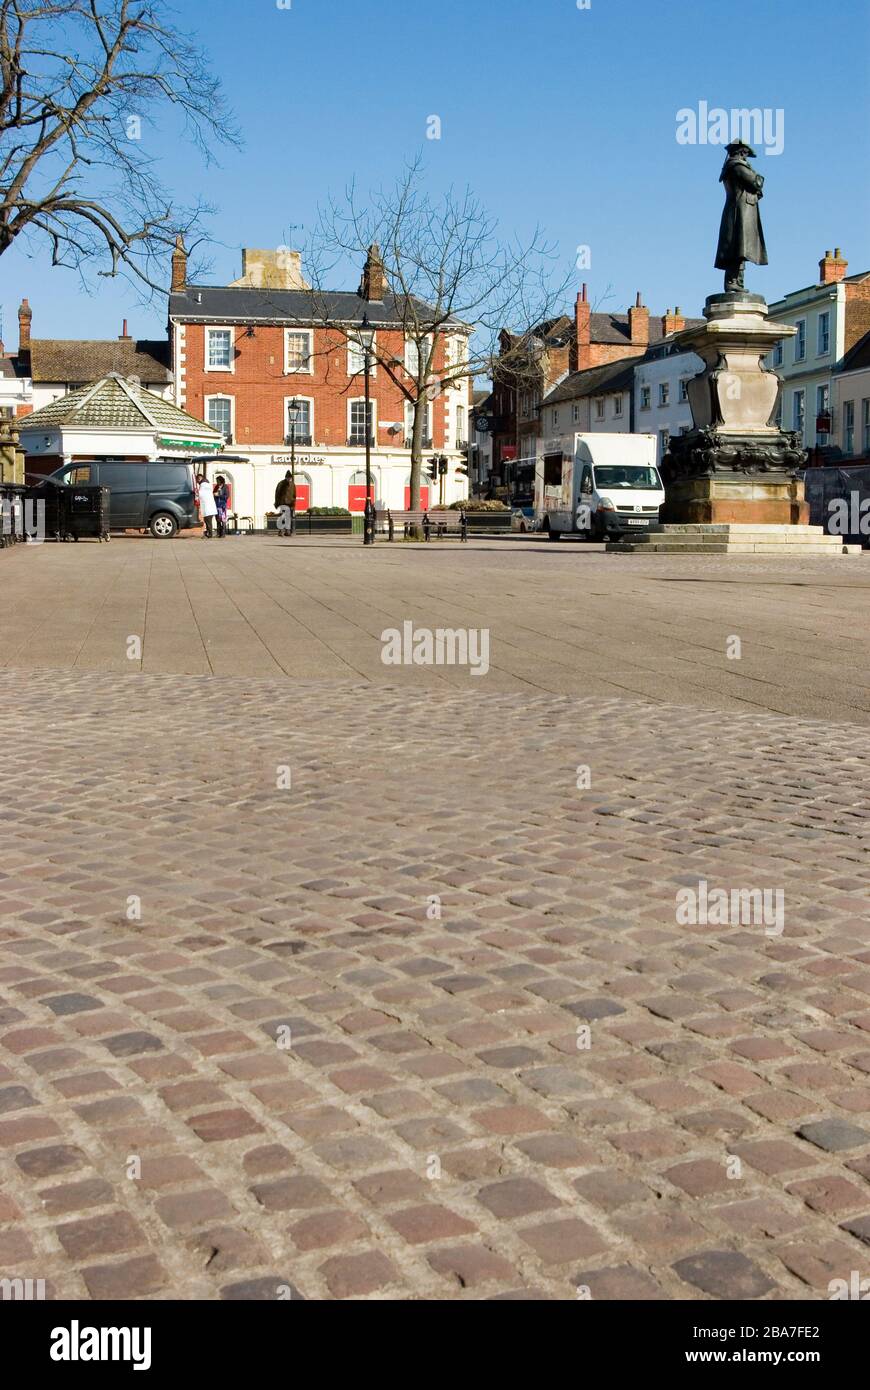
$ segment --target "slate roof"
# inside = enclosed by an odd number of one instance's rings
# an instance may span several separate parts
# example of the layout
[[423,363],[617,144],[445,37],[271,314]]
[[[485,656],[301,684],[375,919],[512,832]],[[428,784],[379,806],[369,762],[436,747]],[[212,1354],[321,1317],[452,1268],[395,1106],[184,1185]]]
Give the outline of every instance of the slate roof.
[[[624,344],[632,342],[628,315],[618,315],[602,313],[591,313],[590,320],[591,342],[608,344]],[[649,314],[649,345],[660,342],[663,338],[661,316]],[[686,328],[701,326],[705,321],[701,319],[684,318]]]
[[203,422],[155,394],[124,380],[117,374],[111,374],[98,381],[89,384],[63,396],[20,420],[20,431],[66,426],[83,429],[156,430],[162,433],[205,440],[220,445],[223,436]]
[[30,376],[33,382],[90,383],[111,373],[117,373],[125,377],[137,376],[147,384],[169,384],[173,379],[169,364],[169,342],[159,340],[136,340],[131,338],[108,340],[80,340],[32,339],[30,347],[30,368],[25,370],[26,364],[19,361],[19,372]]
[[870,367],[870,332],[868,332],[851,347],[838,365],[836,371],[842,372]]
[[[391,294],[382,301],[366,301],[354,292],[257,288],[242,286],[188,286],[182,291],[171,293],[169,301],[169,319],[198,323],[232,324],[265,323],[316,325],[329,321],[351,324],[360,322],[364,313],[372,327],[400,327],[405,321],[400,308],[401,301]],[[409,296],[411,304],[422,321],[432,308],[416,296]],[[446,321],[458,328],[466,326],[456,317]]]
[[633,381],[634,369],[640,357],[627,359],[571,373],[549,393],[543,398],[542,407],[552,405],[564,400],[572,400],[581,397],[629,389]]

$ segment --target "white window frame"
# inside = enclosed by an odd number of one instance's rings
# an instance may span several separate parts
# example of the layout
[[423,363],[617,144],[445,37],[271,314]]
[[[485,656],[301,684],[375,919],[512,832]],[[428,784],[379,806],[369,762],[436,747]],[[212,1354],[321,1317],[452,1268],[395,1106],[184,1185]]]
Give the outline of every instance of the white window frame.
[[862,450],[862,454],[870,454],[870,398],[862,398],[861,408]]
[[613,413],[615,418],[619,418],[623,416],[624,406],[623,396],[619,394],[614,396],[613,402],[614,408]]
[[462,448],[469,442],[468,433],[468,411],[465,403],[458,403],[455,409],[455,439],[457,448]]
[[[233,325],[206,325],[205,330],[205,344],[204,367],[205,371],[211,373],[235,373],[235,331]],[[212,365],[210,361],[210,350],[211,336],[218,333],[228,334],[230,346],[229,351],[229,365]]]
[[[419,368],[419,345],[413,337],[406,337],[404,345],[404,366],[405,372],[412,380],[417,381]],[[428,345],[427,374],[431,369],[433,358],[433,340],[431,334],[426,334],[424,340]]]
[[[346,340],[347,354],[347,376],[352,377],[364,375],[365,365],[365,350],[359,342],[354,340],[353,334],[349,333]],[[375,333],[372,339],[372,345],[369,350],[370,358],[370,375],[374,376],[376,372],[377,334]],[[359,354],[359,366],[355,368],[352,364],[354,354]]]
[[552,407],[552,427],[554,431],[558,428],[559,422],[559,409],[556,407]]
[[[405,398],[404,405],[404,437],[409,440],[412,438],[415,407],[415,402]],[[424,419],[423,438],[432,441],[432,404],[426,399],[424,410]]]
[[283,431],[282,440],[289,439],[290,429],[288,408],[291,401],[295,400],[301,403],[307,403],[309,408],[310,434],[313,445],[314,437],[314,411],[315,405],[313,397],[300,396],[298,393],[284,398]]
[[572,423],[579,423],[580,417],[580,408],[578,403],[574,403],[572,406]]
[[[792,400],[792,430],[801,434],[803,439],[806,425],[806,403],[805,390],[802,388],[793,391]],[[798,425],[798,414],[800,414],[800,425]]]
[[595,420],[605,420],[605,404],[604,397],[599,396],[595,398]]
[[843,415],[842,448],[844,455],[851,457],[855,455],[855,420],[856,416],[854,399],[843,402]]
[[670,430],[666,428],[658,430],[658,439],[660,458],[663,458],[669,448],[670,438]]
[[[363,406],[364,411],[365,401],[365,396],[347,398],[347,431],[346,436],[349,440],[353,436],[352,421],[352,406],[357,403]],[[378,422],[377,417],[377,401],[370,398],[370,432],[372,440],[372,447],[376,447]],[[364,444],[352,447],[364,447]]]
[[640,388],[640,410],[647,410],[651,409],[651,386],[647,384],[643,384]]
[[688,402],[688,392],[687,390],[689,378],[680,378],[679,382],[678,391],[679,402],[684,403]]
[[[313,330],[302,328],[284,328],[284,375],[291,375],[304,374],[313,375]],[[302,367],[291,367],[289,363],[289,340],[291,335],[300,337],[304,336],[308,339],[307,358],[307,365]]]
[[772,354],[772,366],[774,367],[782,366],[783,362],[783,341],[781,338],[774,346]]
[[[819,312],[817,328],[817,356],[827,356],[830,350],[830,311]],[[824,331],[825,345],[822,344],[823,325]]]
[[215,392],[208,395],[204,395],[205,421],[212,428],[216,428],[209,419],[209,402],[217,400],[230,402],[230,427],[229,434],[234,440],[236,435],[235,423],[236,415],[236,402],[235,397],[226,393]]
[[667,380],[659,383],[658,398],[658,404],[659,408],[666,408],[670,403],[670,384]]
[[797,332],[794,338],[794,362],[801,362],[806,360],[806,319],[799,319],[795,321],[795,327]]

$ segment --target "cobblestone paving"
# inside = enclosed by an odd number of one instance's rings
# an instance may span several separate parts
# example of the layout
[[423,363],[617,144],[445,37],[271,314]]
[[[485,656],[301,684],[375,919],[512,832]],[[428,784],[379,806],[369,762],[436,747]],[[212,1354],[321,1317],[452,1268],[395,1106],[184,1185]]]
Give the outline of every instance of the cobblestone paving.
[[[0,1275],[46,1279],[49,1296],[81,1298],[576,1298],[578,1287],[597,1299],[827,1299],[829,1280],[870,1275],[870,966],[867,804],[870,734],[857,726],[551,694],[415,690],[345,681],[3,670],[0,684],[6,718],[0,924]],[[755,925],[677,925],[675,894],[699,883],[784,890],[783,934]]]

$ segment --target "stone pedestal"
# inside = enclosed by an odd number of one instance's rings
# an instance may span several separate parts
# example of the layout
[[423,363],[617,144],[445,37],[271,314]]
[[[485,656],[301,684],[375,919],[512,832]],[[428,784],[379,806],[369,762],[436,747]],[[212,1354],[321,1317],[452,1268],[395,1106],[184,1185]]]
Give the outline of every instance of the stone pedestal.
[[608,544],[608,550],[641,553],[824,556],[856,553],[860,548],[843,545],[842,537],[825,534],[821,527],[811,525],[800,472],[807,458],[800,436],[780,430],[774,419],[780,387],[778,376],[761,363],[776,342],[795,335],[795,327],[769,321],[763,297],[742,291],[709,296],[704,309],[705,323],[675,336],[677,344],[700,355],[705,367],[686,385],[695,428],[687,434],[673,437],[660,467],[667,494],[658,525],[642,535],[629,535]]
[[796,474],[806,461],[802,443],[795,435],[782,432],[773,419],[780,388],[778,376],[761,363],[777,341],[795,334],[796,328],[768,320],[764,298],[744,292],[713,295],[707,299],[704,312],[706,322],[677,336],[681,347],[695,351],[704,361],[704,369],[686,385],[695,429],[672,440],[661,466],[667,497],[661,520],[672,523],[717,523],[804,524],[809,517]]
[[803,481],[784,472],[748,475],[722,472],[706,476],[678,478],[668,484],[666,501],[660,513],[661,523],[718,524],[806,525],[809,521],[809,505],[804,499]]

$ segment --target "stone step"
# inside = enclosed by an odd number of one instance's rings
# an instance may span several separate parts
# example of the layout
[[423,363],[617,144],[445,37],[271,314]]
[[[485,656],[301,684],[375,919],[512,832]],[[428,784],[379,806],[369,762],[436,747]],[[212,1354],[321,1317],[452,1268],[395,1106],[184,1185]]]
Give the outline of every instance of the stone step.
[[835,556],[861,554],[862,547],[838,545],[834,547],[811,543],[800,547],[787,546],[773,542],[731,541],[722,540],[703,543],[690,541],[682,544],[664,542],[641,544],[633,542],[607,544],[607,551],[615,553],[655,553],[676,555],[683,554],[754,554],[777,555],[783,558],[798,556]]
[[770,535],[809,535],[814,536],[826,534],[820,525],[802,525],[755,523],[660,523],[649,528],[649,533],[674,535],[683,534],[728,534],[743,535],[748,533]]
[[837,553],[845,547],[840,537],[821,536],[814,538],[775,538],[749,535],[737,537],[698,536],[679,537],[627,537],[623,540],[607,543],[614,546],[630,544],[636,549],[657,547],[677,550],[689,547],[701,548],[725,545],[767,545],[779,550],[798,553],[803,553],[809,548]]

